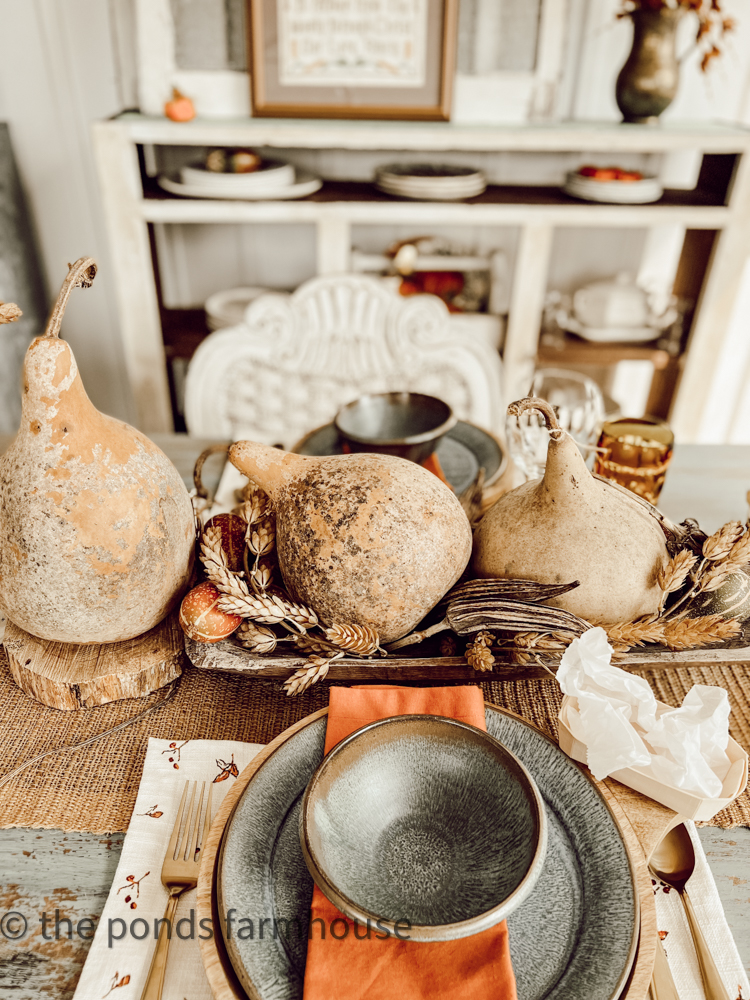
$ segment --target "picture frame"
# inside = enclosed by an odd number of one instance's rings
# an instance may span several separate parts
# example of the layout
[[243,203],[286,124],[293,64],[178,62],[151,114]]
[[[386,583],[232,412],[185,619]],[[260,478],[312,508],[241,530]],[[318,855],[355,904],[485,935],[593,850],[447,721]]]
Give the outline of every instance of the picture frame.
[[444,121],[450,118],[457,43],[458,0],[368,0],[341,0],[327,8],[317,0],[247,0],[247,21],[253,116],[265,117],[381,119]]

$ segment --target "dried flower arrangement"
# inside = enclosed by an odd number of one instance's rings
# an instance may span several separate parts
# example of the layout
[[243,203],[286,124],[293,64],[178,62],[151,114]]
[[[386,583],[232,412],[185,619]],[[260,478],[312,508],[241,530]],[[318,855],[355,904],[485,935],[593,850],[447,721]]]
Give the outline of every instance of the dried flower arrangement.
[[[278,570],[275,559],[275,519],[267,495],[250,483],[243,489],[243,503],[231,514],[212,519],[202,531],[200,542],[201,560],[207,579],[217,590],[216,610],[226,616],[240,616],[235,639],[254,655],[269,655],[287,642],[308,658],[305,664],[283,683],[288,695],[297,695],[327,676],[331,662],[348,657],[385,656],[441,633],[440,648],[442,656],[458,656],[462,638],[467,665],[478,672],[492,671],[496,653],[503,652],[519,665],[534,662],[547,669],[540,656],[559,658],[572,640],[596,624],[544,603],[578,586],[575,582],[555,586],[522,580],[470,579],[456,585],[439,604],[440,620],[382,648],[376,631],[364,625],[320,622],[313,610],[293,600],[277,582]],[[717,589],[750,564],[750,527],[735,520],[707,537],[693,520],[677,526],[663,520],[671,558],[657,579],[663,596],[657,614],[631,622],[602,623],[616,654],[653,643],[673,651],[703,647],[736,638],[743,631],[739,619],[717,614],[689,617],[693,599]],[[242,553],[234,551],[226,522],[220,518],[242,519]]]
[[284,589],[273,583],[278,571],[273,555],[275,548],[275,518],[266,494],[251,483],[243,489],[243,502],[234,513],[244,524],[244,550],[242,554],[242,569],[234,567],[231,533],[226,522],[221,523],[218,518],[208,522],[200,538],[200,557],[206,577],[219,593],[215,609],[227,616],[238,616],[242,619],[236,638],[250,652],[261,655],[272,653],[280,643],[289,642],[308,657],[307,663],[285,682],[284,688],[289,695],[299,694],[326,676],[331,661],[353,654],[359,657],[386,655],[374,630],[364,625],[321,624],[313,610],[291,599]]
[[705,73],[712,61],[721,55],[724,36],[735,29],[737,23],[723,12],[721,0],[623,0],[622,6],[617,14],[618,18],[628,17],[635,10],[647,10],[657,12],[663,10],[678,10],[691,11],[697,15],[698,23],[696,34],[696,45],[702,53],[700,68]]

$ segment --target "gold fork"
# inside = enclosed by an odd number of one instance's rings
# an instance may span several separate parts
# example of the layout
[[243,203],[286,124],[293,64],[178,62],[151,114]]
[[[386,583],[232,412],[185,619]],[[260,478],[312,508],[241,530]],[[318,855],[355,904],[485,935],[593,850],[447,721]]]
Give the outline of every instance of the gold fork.
[[194,808],[197,781],[193,784],[182,837],[178,848],[177,843],[185,811],[185,804],[190,782],[186,781],[174,826],[167,849],[161,872],[161,881],[170,894],[163,920],[160,926],[159,936],[142,994],[140,1000],[161,1000],[165,976],[172,925],[179,896],[185,891],[196,887],[199,868],[198,850],[205,844],[211,821],[212,784],[209,785],[204,821],[201,827],[200,820],[207,783],[202,783],[197,809]]

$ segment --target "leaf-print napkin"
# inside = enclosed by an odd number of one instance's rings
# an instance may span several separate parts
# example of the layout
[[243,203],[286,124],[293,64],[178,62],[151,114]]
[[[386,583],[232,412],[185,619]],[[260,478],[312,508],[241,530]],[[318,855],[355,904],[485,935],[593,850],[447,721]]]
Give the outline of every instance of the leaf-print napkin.
[[[241,742],[196,740],[186,742],[150,739],[138,794],[113,883],[73,999],[79,1000],[139,1000],[155,946],[153,934],[154,918],[162,918],[168,897],[160,882],[161,867],[185,780],[213,781],[213,816],[236,777],[262,747]],[[750,999],[750,986],[726,921],[716,886],[693,825],[688,823],[695,847],[696,870],[687,886],[731,999]],[[191,930],[190,911],[195,915],[196,892],[184,893],[178,904],[162,1000],[214,1000],[201,961],[198,935],[202,932],[195,919]],[[682,1000],[704,1000],[694,951],[678,896],[655,885],[657,923]],[[141,941],[131,935],[132,921],[141,918],[150,925],[150,935]],[[135,933],[142,933],[144,924],[135,924]],[[124,923],[127,932],[120,935]]]
[[[213,782],[212,813],[215,817],[222,800],[240,772],[263,746],[239,742],[202,740],[174,741],[150,739],[136,802],[125,839],[117,870],[73,1000],[140,1000],[155,946],[154,920],[163,918],[168,896],[160,881],[161,868],[186,780]],[[195,889],[180,896],[173,926],[163,1000],[213,1000],[201,960],[198,936],[206,931],[198,925]]]
[[[696,865],[687,887],[707,943],[731,1000],[746,1000],[750,995],[750,984],[725,917],[717,889],[694,824],[685,821],[695,849]],[[681,1000],[705,1000],[696,954],[683,906],[677,892],[659,883],[654,882],[657,925],[675,982]]]

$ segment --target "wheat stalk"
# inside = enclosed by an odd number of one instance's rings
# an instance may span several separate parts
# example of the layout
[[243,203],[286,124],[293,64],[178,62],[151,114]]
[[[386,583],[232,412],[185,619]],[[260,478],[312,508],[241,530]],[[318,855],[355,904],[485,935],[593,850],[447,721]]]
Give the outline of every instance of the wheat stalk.
[[307,634],[294,636],[294,641],[297,648],[306,655],[315,654],[325,655],[332,652],[338,652],[337,648],[330,643],[317,637]]
[[271,595],[252,595],[248,592],[240,597],[224,594],[218,603],[218,608],[226,613],[239,615],[263,624],[272,625],[283,624],[287,616],[287,609],[285,603],[280,599]]
[[246,530],[245,539],[248,548],[255,556],[259,558],[268,554],[273,551],[275,544],[275,525],[273,519],[265,516],[257,525],[249,524]]
[[319,623],[315,612],[303,605],[285,600],[277,595],[268,593],[251,594],[246,582],[228,568],[226,555],[221,547],[221,530],[216,526],[212,526],[204,531],[201,543],[201,558],[208,578],[223,595],[217,605],[224,613],[236,614],[266,625],[284,624],[288,621],[300,631],[313,627]]
[[247,587],[239,576],[229,569],[226,554],[221,544],[221,529],[217,524],[204,529],[201,538],[201,560],[207,577],[223,594],[227,594],[239,599],[249,593]]
[[248,482],[243,489],[241,494],[243,501],[239,513],[248,526],[253,525],[269,514],[270,510],[270,501],[268,495],[253,483]]
[[482,672],[491,671],[495,663],[495,659],[490,649],[495,638],[492,632],[488,631],[480,631],[475,636],[473,641],[466,646],[465,657],[468,663],[474,670]]
[[571,634],[560,632],[544,633],[528,632],[514,635],[514,643],[519,649],[553,651],[565,650],[575,636]]
[[256,654],[267,654],[274,651],[278,641],[276,635],[270,628],[259,626],[248,620],[244,620],[241,624],[237,634],[238,639],[241,645]]
[[249,578],[252,586],[256,593],[261,593],[266,591],[271,584],[273,577],[272,567],[269,561],[265,561],[254,566],[249,572]]
[[705,541],[702,548],[703,557],[710,561],[717,561],[725,558],[730,552],[733,546],[743,533],[744,527],[740,521],[733,521],[725,524]]
[[633,646],[640,646],[650,643],[660,643],[664,641],[665,624],[664,620],[651,621],[618,623],[613,625],[604,626],[609,640],[617,652],[623,652]]
[[733,545],[726,559],[726,564],[734,566],[739,568],[747,565],[750,561],[750,531],[746,531]]
[[680,589],[698,560],[697,555],[686,549],[679,552],[669,560],[666,567],[660,568],[657,578],[657,582],[665,596]]
[[335,624],[324,629],[326,640],[341,649],[361,655],[368,656],[381,649],[377,632],[369,626],[363,625],[339,625]]
[[342,651],[338,653],[329,653],[324,656],[318,655],[311,655],[308,659],[306,665],[299,669],[284,682],[283,689],[288,696],[294,696],[302,693],[310,687],[327,676],[331,661],[345,655]]
[[665,624],[664,635],[665,644],[674,650],[690,649],[733,638],[741,634],[742,628],[740,622],[736,619],[726,619],[720,614],[670,621]]
[[712,565],[710,569],[702,575],[698,581],[697,586],[698,592],[711,592],[716,590],[723,585],[730,576],[740,572],[738,568],[725,562],[720,562]]
[[306,630],[317,626],[319,623],[316,613],[310,608],[300,603],[296,603],[289,601],[284,601],[287,612],[286,618],[298,627]]

